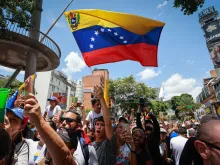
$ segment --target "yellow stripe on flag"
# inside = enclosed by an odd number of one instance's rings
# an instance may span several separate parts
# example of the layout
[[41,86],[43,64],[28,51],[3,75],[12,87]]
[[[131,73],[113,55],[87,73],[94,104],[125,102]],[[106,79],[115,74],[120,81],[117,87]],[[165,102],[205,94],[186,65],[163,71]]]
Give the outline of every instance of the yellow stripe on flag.
[[[101,10],[95,9],[92,9],[88,10],[73,10],[66,12],[65,11],[65,16],[72,32],[82,29],[90,27],[95,25],[99,25],[103,27],[107,27],[112,28],[117,27],[121,27],[127,30],[136,34],[143,35],[152,30],[155,28],[164,26],[165,24],[161,22],[143,17],[130,14],[116,12]],[[74,15],[75,13],[76,15],[76,21],[75,23],[71,22],[70,16]]]

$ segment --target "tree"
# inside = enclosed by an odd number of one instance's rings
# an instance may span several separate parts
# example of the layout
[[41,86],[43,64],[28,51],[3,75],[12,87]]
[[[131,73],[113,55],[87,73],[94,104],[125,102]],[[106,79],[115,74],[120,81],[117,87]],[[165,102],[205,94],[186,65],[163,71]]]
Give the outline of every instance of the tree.
[[109,80],[109,94],[110,96],[122,110],[124,113],[124,111],[128,111],[130,114],[130,109],[133,108],[137,109],[139,102],[139,98],[142,97],[147,101],[145,102],[149,104],[151,99],[155,99],[156,97],[156,91],[153,89],[149,87],[148,87],[143,83],[136,82],[134,77],[133,76],[129,76],[129,77],[114,79],[116,80]]
[[151,107],[155,115],[158,116],[159,114],[159,112],[164,112],[164,113],[168,110],[168,106],[167,102],[153,100],[152,102],[151,100],[151,104],[152,106]]
[[180,96],[175,96],[171,98],[171,105],[173,110],[175,110],[175,113],[178,118],[182,118],[183,120],[183,118],[188,116],[192,116],[194,115],[193,113],[195,109],[199,108],[200,105],[196,104],[194,101],[192,96],[188,94],[183,94]]
[[177,8],[181,8],[181,10],[184,14],[185,15],[190,15],[197,11],[199,7],[200,9],[203,5],[205,1],[206,0],[174,0],[174,7]]
[[12,22],[14,22],[18,23],[18,26],[23,27],[30,27],[31,25],[31,16],[36,9],[36,0],[1,0],[0,3],[0,27],[5,27],[6,23],[6,21],[4,20],[8,19]]
[[[10,97],[17,89],[18,91],[18,89],[23,83],[16,79],[15,79],[10,86],[10,90],[11,88],[9,95]],[[10,77],[10,75],[9,77],[8,75],[6,79],[0,79],[0,88],[4,86],[7,81]]]

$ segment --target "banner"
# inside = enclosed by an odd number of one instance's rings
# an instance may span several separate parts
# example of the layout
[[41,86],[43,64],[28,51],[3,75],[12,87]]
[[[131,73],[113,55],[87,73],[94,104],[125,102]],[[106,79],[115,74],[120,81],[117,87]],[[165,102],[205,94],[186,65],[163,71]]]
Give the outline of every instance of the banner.
[[211,43],[215,42],[215,41],[220,39],[220,24],[219,20],[214,20],[216,21],[211,21],[213,22],[206,24],[207,25],[203,26],[203,30],[205,34],[206,41],[207,43]]

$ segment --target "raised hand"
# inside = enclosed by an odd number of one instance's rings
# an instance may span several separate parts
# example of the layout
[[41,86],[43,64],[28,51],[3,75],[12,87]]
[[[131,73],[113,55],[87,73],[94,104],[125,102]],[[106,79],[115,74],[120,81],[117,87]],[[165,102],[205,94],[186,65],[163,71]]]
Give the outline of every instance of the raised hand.
[[102,88],[98,86],[95,86],[94,88],[95,96],[100,100],[104,97]]
[[36,98],[33,94],[29,93],[29,94],[26,101],[25,100],[24,111],[24,115],[29,117],[32,124],[33,122],[34,126],[37,122],[38,123],[41,118],[43,118],[41,114],[40,106]]

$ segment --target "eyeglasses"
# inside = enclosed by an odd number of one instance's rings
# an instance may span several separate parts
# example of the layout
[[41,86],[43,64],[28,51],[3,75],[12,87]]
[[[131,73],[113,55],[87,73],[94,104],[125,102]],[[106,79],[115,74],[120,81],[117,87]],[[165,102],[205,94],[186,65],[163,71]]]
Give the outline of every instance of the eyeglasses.
[[71,124],[69,123],[76,122],[76,120],[71,118],[67,118],[61,117],[60,120],[60,122],[62,122],[66,121],[66,123]]
[[200,140],[200,141],[205,143],[207,145],[215,149],[220,150],[220,147],[215,145],[215,144],[210,143],[204,140]]

